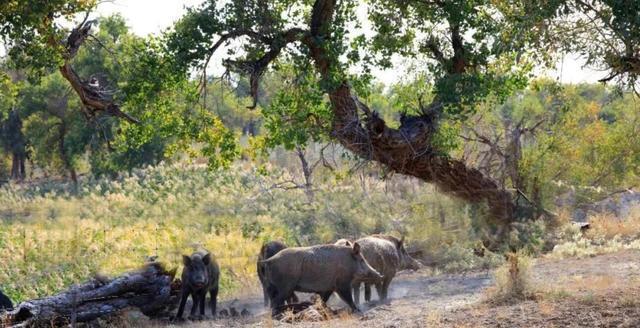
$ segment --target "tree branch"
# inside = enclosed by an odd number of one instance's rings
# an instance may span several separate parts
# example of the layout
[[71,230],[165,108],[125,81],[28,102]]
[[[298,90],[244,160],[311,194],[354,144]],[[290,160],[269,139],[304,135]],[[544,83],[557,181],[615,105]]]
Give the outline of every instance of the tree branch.
[[[77,53],[79,49],[88,37],[92,26],[94,22],[87,19],[89,15],[88,12],[85,18],[77,27],[73,29],[66,41],[66,52],[64,55],[64,63],[59,69],[63,77],[69,82],[76,93],[79,97],[85,109],[85,115],[88,118],[95,116],[96,112],[102,111],[110,115],[122,118],[132,123],[140,123],[137,119],[121,111],[119,105],[114,102],[109,94],[102,89],[94,87],[80,78],[73,68],[70,63]],[[51,46],[57,46],[56,40],[50,39],[49,42]]]

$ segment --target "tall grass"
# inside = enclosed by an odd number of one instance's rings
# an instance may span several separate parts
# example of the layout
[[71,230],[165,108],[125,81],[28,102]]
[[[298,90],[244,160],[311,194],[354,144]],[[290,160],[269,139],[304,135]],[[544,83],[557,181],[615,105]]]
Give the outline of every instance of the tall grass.
[[241,161],[227,171],[211,172],[203,166],[176,164],[151,167],[123,175],[117,179],[85,178],[75,193],[70,185],[48,182],[20,185],[5,185],[0,191],[0,288],[17,301],[51,294],[98,273],[113,274],[138,267],[148,256],[158,256],[159,260],[180,269],[180,255],[203,247],[214,253],[222,269],[221,293],[223,297],[242,292],[243,288],[256,288],[255,260],[262,242],[272,239],[281,239],[291,246],[332,242],[341,237],[356,238],[365,234],[389,232],[406,235],[410,245],[419,248],[427,258],[435,259],[435,264],[455,269],[486,265],[486,259],[476,260],[471,251],[474,242],[469,211],[458,202],[440,195],[431,187],[415,180],[398,176],[384,181],[376,177],[321,172],[315,175],[315,201],[309,204],[302,190],[286,190],[278,187],[280,182],[295,179],[295,171],[265,165],[260,168]]

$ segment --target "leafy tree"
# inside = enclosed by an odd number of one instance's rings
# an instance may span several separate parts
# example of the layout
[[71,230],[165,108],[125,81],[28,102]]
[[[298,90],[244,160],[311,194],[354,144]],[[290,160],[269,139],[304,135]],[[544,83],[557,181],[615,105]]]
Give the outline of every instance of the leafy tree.
[[60,75],[54,74],[41,79],[41,83],[37,85],[30,85],[24,88],[19,106],[26,117],[24,127],[25,134],[33,150],[34,162],[42,168],[65,172],[77,185],[77,173],[78,161],[85,153],[90,142],[94,141],[95,133],[92,127],[86,125],[81,111],[77,110],[79,104],[77,100],[69,97],[68,85]]
[[[506,226],[516,218],[516,205],[511,194],[487,175],[450,155],[456,144],[454,136],[459,123],[474,115],[487,99],[500,103],[526,85],[534,62],[551,62],[546,50],[565,49],[587,53],[607,64],[614,77],[626,75],[632,83],[635,72],[637,12],[624,7],[625,1],[570,2],[565,0],[542,1],[490,1],[486,0],[416,1],[385,0],[367,3],[368,22],[361,21],[357,11],[361,2],[326,0],[305,1],[283,0],[259,1],[247,0],[209,1],[189,11],[162,40],[132,40],[120,50],[129,55],[117,79],[117,95],[95,88],[71,66],[81,47],[90,37],[92,22],[86,18],[71,31],[62,30],[53,22],[92,7],[93,1],[67,0],[48,1],[31,0],[23,3],[11,1],[1,6],[0,27],[18,66],[30,67],[35,77],[56,66],[80,98],[85,115],[91,119],[100,111],[138,124],[122,123],[114,140],[121,151],[129,147],[136,149],[156,138],[175,137],[167,152],[186,148],[194,142],[206,144],[202,151],[214,166],[223,165],[237,153],[231,132],[209,110],[197,111],[188,104],[198,101],[193,83],[188,79],[194,69],[201,69],[200,90],[208,90],[206,69],[211,60],[220,60],[232,72],[249,77],[244,88],[253,99],[246,105],[253,109],[259,106],[260,79],[271,71],[288,71],[294,81],[285,84],[270,106],[264,106],[265,120],[271,142],[291,146],[322,135],[332,137],[357,156],[379,162],[393,171],[414,176],[437,185],[442,191],[473,203],[486,202],[489,206],[488,220],[497,235],[504,235]],[[426,86],[399,88],[399,125],[388,121],[391,114],[380,115],[364,103],[369,96],[372,66],[390,67],[392,55],[419,62]],[[563,27],[562,20],[577,14],[591,15],[588,20],[602,21],[599,27],[616,35],[617,42],[607,48],[593,48],[580,41],[570,44],[587,20],[575,21],[573,34],[550,33]],[[373,35],[358,32],[365,23],[373,27]],[[219,56],[224,44],[228,54]],[[511,183],[521,184],[514,174]],[[25,10],[40,5],[33,13]],[[522,131],[516,124],[514,131]]]
[[[490,95],[503,99],[526,84],[530,64],[523,63],[525,57],[509,35],[500,33],[513,27],[508,20],[499,18],[505,3],[486,1],[449,1],[445,2],[379,1],[369,4],[369,20],[376,32],[371,38],[350,32],[353,26],[360,26],[356,13],[357,1],[249,1],[238,0],[223,3],[210,1],[191,11],[175,25],[175,31],[168,37],[168,46],[180,67],[186,71],[193,68],[204,68],[223,44],[237,44],[223,61],[229,70],[249,76],[253,98],[257,98],[259,78],[270,69],[281,69],[278,58],[289,58],[294,65],[294,75],[313,81],[310,86],[317,91],[286,97],[292,90],[283,90],[283,107],[295,108],[300,103],[329,127],[329,134],[356,155],[382,163],[394,171],[415,176],[439,186],[442,191],[472,202],[488,201],[491,212],[488,218],[500,228],[513,219],[514,206],[510,195],[482,173],[447,155],[434,141],[443,118],[464,118],[474,111],[476,102]],[[424,97],[432,102],[407,112],[399,127],[394,129],[359,99],[358,94],[366,98],[367,73],[373,64],[388,68],[392,54],[426,60],[429,78],[434,88]],[[307,106],[304,102],[317,98],[318,93],[327,95],[329,115],[323,113],[323,106]],[[350,68],[364,66],[365,76],[356,77],[349,73]],[[287,132],[283,113],[279,112],[282,120],[274,124]],[[285,140],[304,141],[285,132]]]
[[[599,80],[603,82],[616,81],[621,87],[637,87],[638,78],[640,74],[640,2],[631,0],[560,0],[548,1],[529,1],[529,12],[537,13],[537,17],[545,22],[534,27],[529,35],[538,42],[536,46],[542,51],[552,55],[560,53],[573,53],[578,54],[586,60],[586,65],[609,72]],[[511,17],[513,21],[521,19],[515,11]],[[535,10],[536,6],[546,10]]]
[[[114,155],[100,155],[100,160],[92,161],[96,172],[111,173],[148,163],[154,163],[181,150],[187,150],[192,154],[203,154],[209,158],[212,167],[226,166],[238,153],[234,134],[212,113],[195,109],[197,99],[196,86],[184,76],[175,75],[171,58],[163,57],[162,46],[154,37],[146,39],[136,37],[127,32],[123,19],[119,17],[106,18],[99,21],[89,19],[89,14],[83,15],[75,28],[68,30],[57,25],[59,21],[73,21],[76,14],[90,10],[95,5],[94,1],[72,1],[36,1],[3,3],[0,24],[13,67],[27,69],[32,82],[36,82],[57,68],[60,74],[70,85],[80,101],[77,107],[92,127],[101,132],[106,142],[94,144],[94,151],[115,150]],[[101,27],[95,35],[91,31],[99,22]],[[114,120],[108,117],[124,118],[123,122]]]
[[20,84],[13,81],[10,75],[5,71],[0,71],[0,136],[1,138],[0,147],[5,151],[11,155],[11,166],[10,177],[15,180],[23,180],[26,176],[25,162],[27,158],[26,141],[22,131],[22,114],[16,105],[19,98]]

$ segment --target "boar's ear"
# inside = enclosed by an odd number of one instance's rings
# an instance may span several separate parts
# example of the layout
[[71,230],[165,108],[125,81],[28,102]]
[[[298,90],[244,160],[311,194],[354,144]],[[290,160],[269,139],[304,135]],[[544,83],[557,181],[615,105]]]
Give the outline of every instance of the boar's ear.
[[205,265],[209,265],[209,264],[211,260],[211,258],[210,253],[208,253],[202,258],[203,262]]
[[189,256],[185,255],[183,255],[183,263],[185,267],[189,267],[191,264],[191,258]]
[[353,247],[353,242],[349,240],[346,240],[346,245],[352,247]]
[[354,242],[352,247],[352,251],[354,255],[358,255],[360,252],[360,245],[356,242]]

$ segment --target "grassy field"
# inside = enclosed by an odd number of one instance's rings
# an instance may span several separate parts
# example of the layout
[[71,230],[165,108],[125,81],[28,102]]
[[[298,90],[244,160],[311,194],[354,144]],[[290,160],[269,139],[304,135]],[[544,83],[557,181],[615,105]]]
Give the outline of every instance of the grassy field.
[[[372,233],[384,232],[407,236],[410,249],[421,250],[423,262],[429,264],[435,272],[457,272],[480,268],[492,268],[502,263],[502,256],[491,253],[484,257],[474,256],[472,249],[479,244],[472,225],[472,210],[456,201],[440,195],[430,186],[412,179],[396,176],[383,180],[369,172],[360,174],[317,173],[314,188],[314,201],[310,203],[302,189],[283,188],[288,181],[299,180],[299,173],[284,166],[257,166],[241,161],[228,170],[215,172],[198,165],[162,165],[135,171],[114,180],[84,177],[77,191],[67,184],[53,181],[18,185],[4,185],[0,192],[0,288],[16,301],[49,295],[96,274],[113,275],[136,268],[150,256],[156,256],[171,267],[180,269],[181,255],[203,247],[214,253],[223,270],[221,294],[223,298],[242,293],[244,289],[256,289],[255,261],[262,243],[277,238],[291,245],[306,245],[332,242],[339,238],[353,238]],[[601,215],[592,217],[592,229],[585,234],[565,220],[554,232],[545,233],[556,245],[549,256],[561,258],[586,256],[639,247],[640,210],[623,221]]]
[[455,201],[438,195],[431,187],[411,179],[396,177],[383,181],[376,177],[333,174],[321,174],[314,187],[315,199],[310,204],[302,190],[282,188],[282,182],[294,179],[295,172],[267,166],[257,168],[247,163],[239,163],[227,171],[213,172],[197,165],[162,165],[132,172],[114,180],[85,177],[75,192],[70,185],[58,182],[6,185],[0,189],[0,279],[2,290],[16,301],[48,295],[99,273],[110,275],[138,267],[149,256],[158,256],[159,260],[180,269],[181,254],[203,247],[214,253],[222,269],[221,296],[226,297],[241,292],[241,288],[258,288],[255,273],[255,260],[262,242],[279,238],[290,245],[303,245],[332,242],[341,237],[353,238],[376,232],[404,233],[412,245],[421,249],[440,269],[449,271],[495,265],[497,257],[477,258],[470,252],[474,242],[468,211]]

